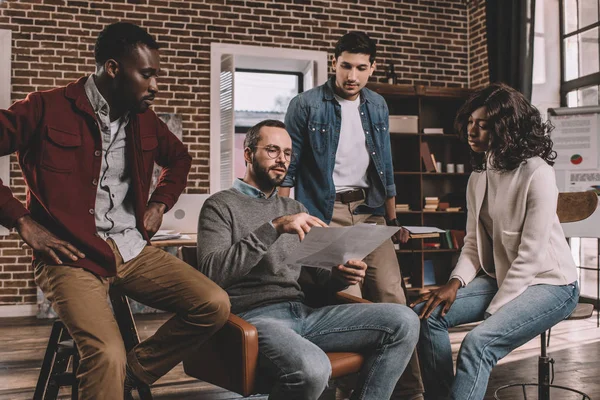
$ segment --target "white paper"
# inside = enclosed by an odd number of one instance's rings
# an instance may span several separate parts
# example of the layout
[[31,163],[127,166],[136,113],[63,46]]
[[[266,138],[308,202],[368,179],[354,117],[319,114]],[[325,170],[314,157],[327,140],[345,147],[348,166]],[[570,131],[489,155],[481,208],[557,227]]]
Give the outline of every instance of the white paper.
[[555,161],[555,168],[560,169],[573,169],[577,170],[594,169],[598,168],[597,140],[598,134],[598,116],[595,114],[582,114],[580,115],[568,115],[552,117],[552,122],[555,128],[550,134],[554,143],[553,149],[557,152],[557,157]]
[[182,234],[176,231],[172,230],[158,230],[155,234],[151,239],[151,241],[173,240],[176,239],[189,239],[190,237],[186,235],[182,235]]
[[600,193],[600,169],[584,171],[567,171],[567,175],[569,184],[567,190],[567,191],[572,192],[576,192],[592,190],[596,191],[596,193]]
[[362,260],[401,228],[366,224],[359,224],[354,226],[329,228],[313,227],[301,243],[286,259],[283,263],[326,268],[332,268],[340,264],[344,264],[353,259]]
[[445,231],[436,227],[416,226],[402,226],[412,234],[418,234],[437,233],[444,233]]

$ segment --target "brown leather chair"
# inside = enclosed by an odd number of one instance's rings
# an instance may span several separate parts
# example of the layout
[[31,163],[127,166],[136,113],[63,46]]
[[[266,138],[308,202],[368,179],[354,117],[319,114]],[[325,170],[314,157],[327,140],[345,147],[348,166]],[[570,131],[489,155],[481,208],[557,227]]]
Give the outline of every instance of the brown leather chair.
[[[255,384],[257,376],[258,346],[258,335],[257,330],[254,326],[233,314],[231,314],[225,326],[208,340],[202,347],[184,361],[184,371],[191,376],[245,396],[257,394]],[[364,360],[362,355],[357,353],[327,353],[332,367],[332,379],[358,372],[362,366]],[[180,248],[182,259],[192,266],[197,267],[196,247],[185,247]],[[358,303],[369,303],[369,301],[343,293],[336,293],[334,304]]]

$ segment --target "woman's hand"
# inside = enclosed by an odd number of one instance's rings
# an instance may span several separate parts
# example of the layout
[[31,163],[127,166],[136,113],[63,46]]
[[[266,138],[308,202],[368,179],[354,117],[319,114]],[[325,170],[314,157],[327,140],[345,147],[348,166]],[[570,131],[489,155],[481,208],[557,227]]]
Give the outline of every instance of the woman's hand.
[[455,300],[458,289],[462,286],[460,280],[453,278],[445,285],[422,295],[414,302],[410,304],[410,308],[418,304],[427,301],[418,318],[428,318],[431,314],[439,305],[443,304],[443,308],[441,312],[441,316],[445,316]]

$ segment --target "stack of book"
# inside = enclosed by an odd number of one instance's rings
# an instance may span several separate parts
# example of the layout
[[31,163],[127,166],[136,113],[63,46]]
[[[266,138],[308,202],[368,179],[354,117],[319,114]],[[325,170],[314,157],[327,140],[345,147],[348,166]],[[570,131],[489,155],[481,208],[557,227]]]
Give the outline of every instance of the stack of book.
[[425,204],[423,210],[423,211],[428,212],[432,212],[437,211],[440,202],[438,197],[425,197]]
[[400,203],[395,205],[395,209],[397,212],[410,211],[410,207],[409,204]]
[[444,134],[444,129],[442,128],[424,128],[423,131],[424,134]]

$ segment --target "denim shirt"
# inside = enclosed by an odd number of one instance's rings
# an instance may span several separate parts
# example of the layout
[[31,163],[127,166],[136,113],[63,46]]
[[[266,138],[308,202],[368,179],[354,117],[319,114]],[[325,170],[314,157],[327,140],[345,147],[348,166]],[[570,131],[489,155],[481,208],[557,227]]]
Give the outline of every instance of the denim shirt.
[[[290,165],[282,187],[295,187],[296,199],[306,206],[309,213],[329,223],[332,218],[335,199],[335,188],[333,180],[333,173],[341,126],[341,106],[334,97],[335,77],[331,77],[327,83],[298,95],[291,101],[286,114],[285,123],[293,142],[293,150],[296,156]],[[371,213],[383,216],[385,199],[396,195],[389,132],[389,113],[387,105],[383,97],[364,87],[360,93],[360,112],[366,143],[370,158],[368,173],[369,186],[364,206],[358,207],[355,213]]]
[[256,199],[261,198],[268,199],[278,194],[277,188],[275,188],[271,194],[267,197],[265,193],[243,181],[240,177],[234,180],[232,187],[241,193]]

